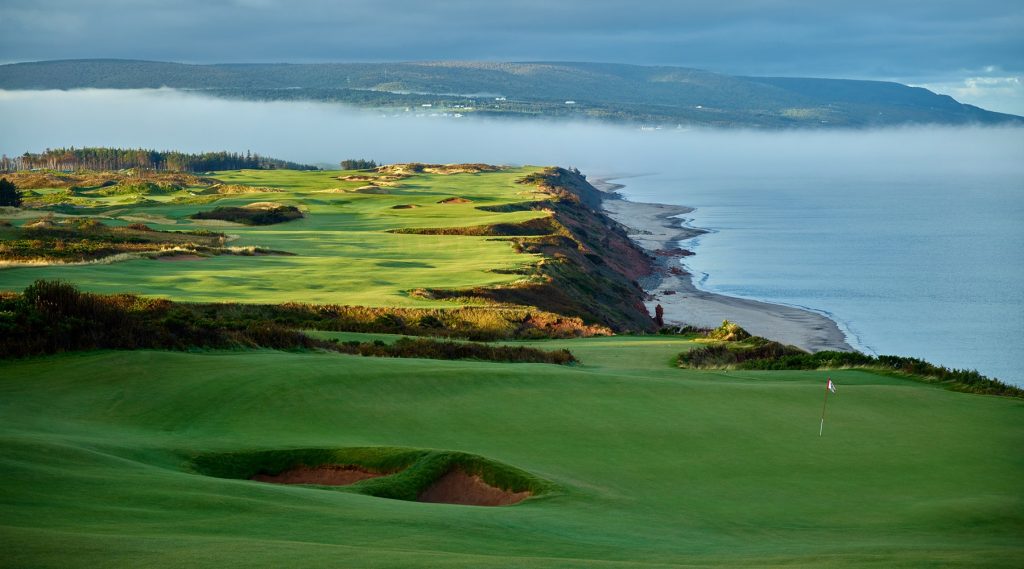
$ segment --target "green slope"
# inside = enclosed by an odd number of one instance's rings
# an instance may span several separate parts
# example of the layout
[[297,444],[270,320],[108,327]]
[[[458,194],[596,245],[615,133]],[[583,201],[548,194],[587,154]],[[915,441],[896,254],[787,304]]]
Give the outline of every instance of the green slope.
[[575,117],[637,122],[723,126],[792,127],[878,126],[902,124],[1024,124],[1024,118],[983,110],[928,91],[891,82],[797,78],[740,77],[693,69],[598,63],[547,62],[502,63],[484,62],[350,63],[322,64],[232,64],[200,65],[124,60],[63,60],[0,65],[0,89],[142,88],[170,87],[201,91],[216,96],[262,100],[320,100],[378,107],[411,107],[423,104],[466,114]]
[[[188,190],[139,201],[138,196],[92,197],[84,202],[95,207],[68,210],[76,214],[99,214],[113,219],[113,223],[146,222],[153,228],[171,230],[208,229],[236,236],[232,246],[258,246],[295,254],[269,257],[220,256],[198,261],[168,263],[142,259],[106,265],[55,266],[0,269],[0,290],[21,290],[36,279],[67,279],[92,292],[131,292],[180,300],[273,303],[293,301],[379,306],[436,306],[449,303],[410,297],[408,291],[420,287],[469,287],[509,283],[523,278],[519,275],[495,273],[492,269],[513,269],[536,261],[537,257],[514,252],[510,243],[483,236],[408,235],[388,232],[400,228],[469,226],[501,222],[513,223],[546,215],[532,210],[498,214],[475,209],[482,205],[501,205],[534,199],[535,188],[518,184],[514,181],[537,168],[519,168],[484,174],[418,175],[401,181],[398,186],[385,188],[387,194],[351,192],[368,182],[338,180],[354,172],[325,171],[251,170],[216,172],[217,179],[229,184],[248,184],[283,190],[279,192],[214,195],[210,203],[189,203]],[[237,206],[268,201],[301,207],[307,215],[303,219],[270,226],[253,227],[225,222],[193,220],[188,216],[220,206]],[[442,199],[465,196],[473,201],[459,204],[438,204]],[[396,205],[415,205],[413,209],[392,209]],[[35,211],[24,214],[40,216],[47,212]],[[175,198],[185,199],[187,203],[174,203]]]
[[[0,565],[15,567],[273,567],[686,567],[721,566],[836,567],[1017,566],[1024,551],[1024,501],[1018,484],[1024,472],[1024,406],[1020,400],[959,394],[907,381],[855,371],[832,372],[840,391],[831,400],[824,438],[817,433],[824,377],[818,372],[697,372],[671,368],[672,357],[690,344],[683,339],[654,336],[540,342],[546,347],[570,346],[584,363],[576,367],[378,359],[326,354],[103,352],[0,363],[0,459],[5,481],[0,487],[0,540],[7,544]],[[557,491],[507,508],[481,508],[396,501],[328,490],[203,477],[187,470],[186,457],[196,452],[377,445],[460,450],[508,463],[554,482]]]

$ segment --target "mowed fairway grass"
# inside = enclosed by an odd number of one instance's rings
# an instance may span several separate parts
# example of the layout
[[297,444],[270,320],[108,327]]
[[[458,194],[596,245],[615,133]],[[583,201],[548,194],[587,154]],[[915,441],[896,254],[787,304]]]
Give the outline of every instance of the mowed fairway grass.
[[[257,170],[217,172],[212,175],[227,184],[242,184],[279,189],[277,193],[229,194],[209,204],[169,204],[167,196],[153,196],[154,203],[118,206],[123,197],[97,198],[96,203],[111,208],[101,212],[113,223],[144,222],[158,230],[210,229],[238,237],[229,245],[262,247],[290,252],[295,256],[222,256],[170,263],[145,259],[105,265],[55,266],[0,270],[0,290],[19,291],[37,279],[65,279],[90,292],[130,292],[187,301],[268,303],[299,302],[377,306],[426,306],[451,304],[410,297],[408,291],[419,287],[460,288],[508,283],[523,277],[492,271],[512,269],[537,261],[535,256],[515,253],[510,243],[489,237],[397,234],[389,230],[422,227],[455,227],[520,222],[547,214],[534,211],[498,213],[476,209],[537,199],[537,188],[514,181],[539,168],[514,168],[497,172],[444,175],[420,174],[399,181],[397,186],[383,188],[388,194],[370,194],[351,192],[368,182],[338,180],[354,172],[325,171]],[[268,201],[301,208],[306,218],[270,226],[252,227],[226,222],[189,220],[195,212]],[[469,203],[437,203],[450,198],[465,198]],[[80,208],[81,215],[96,215],[90,208]],[[411,205],[415,208],[392,209],[396,205]]]
[[[531,346],[571,348],[583,363],[577,366],[366,358],[326,353],[240,352],[92,352],[0,363],[0,519],[1,565],[11,567],[715,567],[1019,567],[1024,555],[1024,402],[1017,399],[962,394],[915,382],[858,371],[829,372],[840,392],[830,398],[824,437],[817,436],[825,372],[701,372],[672,368],[673,357],[693,344],[679,337],[622,337],[530,342]],[[490,508],[396,501],[331,490],[206,477],[189,471],[187,456],[204,452],[377,445],[460,450],[511,464],[555,483],[557,491],[513,506]]]

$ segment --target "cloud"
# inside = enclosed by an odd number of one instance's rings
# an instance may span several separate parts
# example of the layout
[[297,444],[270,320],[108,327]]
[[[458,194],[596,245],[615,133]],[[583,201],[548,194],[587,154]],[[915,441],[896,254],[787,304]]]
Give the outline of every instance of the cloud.
[[452,0],[425,2],[418,0],[181,0],[171,3],[160,0],[4,0],[0,5],[0,51],[6,61],[106,57],[194,62],[435,60],[444,59],[600,61],[688,66],[738,74],[900,79],[921,84],[961,82],[965,76],[961,70],[997,66],[1007,76],[1024,76],[1024,5],[1017,0],[846,1],[743,0],[715,3],[705,1],[543,0],[496,1]]
[[[1024,116],[1024,76],[993,76],[968,76],[959,81],[926,83],[918,85],[938,93],[947,94],[959,101],[987,109]],[[998,71],[994,66],[990,66],[986,70]]]

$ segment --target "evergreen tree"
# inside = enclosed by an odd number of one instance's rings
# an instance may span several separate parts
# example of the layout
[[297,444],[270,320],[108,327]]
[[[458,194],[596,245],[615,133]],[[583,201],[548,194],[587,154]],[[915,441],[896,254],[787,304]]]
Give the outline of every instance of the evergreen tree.
[[21,207],[21,196],[15,185],[4,177],[0,181],[0,206],[6,206]]
[[372,160],[360,159],[347,159],[341,161],[340,164],[342,170],[366,170],[375,168],[378,166],[376,162]]
[[245,154],[220,151],[195,154],[171,151],[158,152],[153,150],[109,148],[100,147],[48,149],[41,154],[26,153],[19,160],[19,168],[43,168],[61,170],[76,170],[81,169],[104,170],[137,168],[144,170],[177,170],[198,172],[213,170],[226,170],[246,168],[259,169],[273,169],[282,168],[315,171],[316,167],[261,156],[249,151]]

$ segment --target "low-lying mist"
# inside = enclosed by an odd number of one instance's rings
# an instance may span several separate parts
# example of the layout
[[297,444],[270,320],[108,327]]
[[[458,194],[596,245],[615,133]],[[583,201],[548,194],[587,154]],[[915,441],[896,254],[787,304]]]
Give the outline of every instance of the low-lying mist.
[[794,175],[830,177],[850,173],[896,174],[989,172],[1024,173],[1024,129],[929,127],[875,130],[774,131],[683,129],[668,124],[657,130],[584,121],[572,122],[415,116],[420,109],[405,112],[381,112],[321,103],[234,101],[167,89],[137,90],[0,91],[0,124],[4,125],[0,151],[10,155],[62,146],[110,146],[199,151],[222,150],[254,152],[293,161],[331,165],[345,158],[366,157],[382,162],[485,162],[507,164],[552,164],[575,166],[594,174],[641,174],[672,170],[691,178]]

